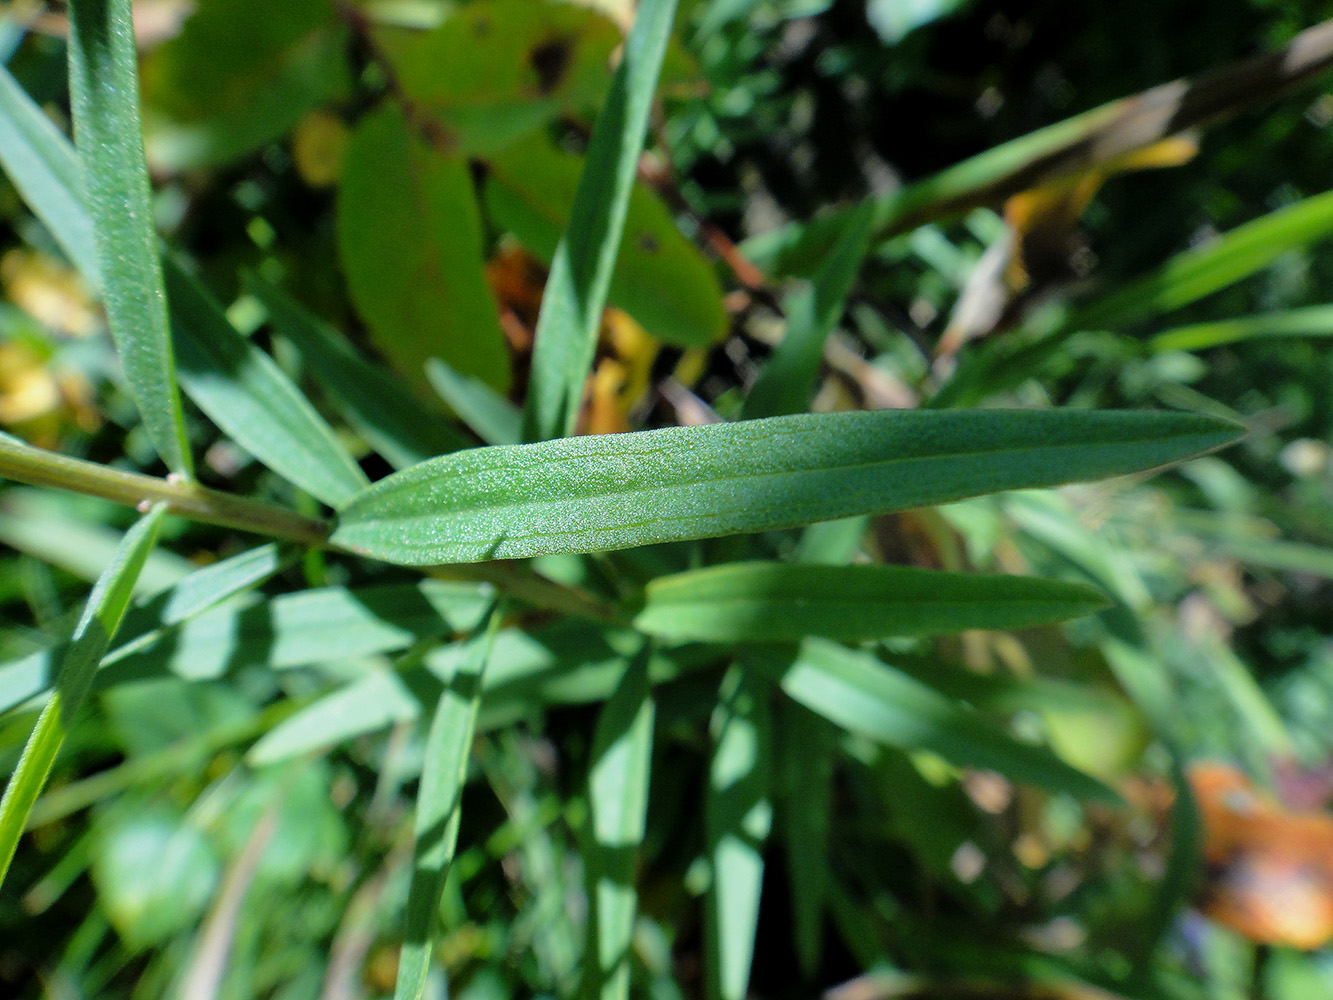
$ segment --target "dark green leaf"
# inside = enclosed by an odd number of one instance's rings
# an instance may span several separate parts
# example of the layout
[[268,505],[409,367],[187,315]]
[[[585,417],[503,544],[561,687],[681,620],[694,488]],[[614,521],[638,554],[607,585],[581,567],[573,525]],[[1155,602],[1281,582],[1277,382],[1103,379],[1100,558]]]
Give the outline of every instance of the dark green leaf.
[[422,404],[389,374],[362,358],[338,332],[315,317],[272,285],[253,275],[247,282],[248,289],[265,306],[276,331],[296,345],[309,372],[368,443],[397,468],[405,468],[429,458],[467,447],[467,440],[452,429],[441,415]]
[[647,586],[645,607],[635,618],[636,628],[673,641],[797,641],[809,635],[855,642],[885,637],[945,634],[971,629],[1005,629],[1022,628],[1085,615],[1109,605],[1108,599],[1090,587],[1043,579],[987,574],[957,574],[923,569],[878,565],[825,566],[754,562],[722,565],[656,579]]
[[869,247],[873,217],[870,206],[862,205],[848,220],[847,227],[818,271],[811,286],[788,295],[783,301],[783,311],[787,319],[786,334],[749,393],[742,411],[746,419],[804,412],[816,387],[826,339],[842,317],[847,297]]
[[367,323],[373,342],[417,391],[428,391],[422,366],[429,357],[438,356],[463,373],[473,375],[502,390],[509,385],[509,361],[495,302],[484,280],[482,234],[469,167],[463,158],[444,155],[416,138],[403,111],[387,105],[363,119],[354,130],[346,152],[338,204],[338,249],[354,304]]
[[260,18],[249,0],[208,0],[197,5],[179,35],[153,50],[146,58],[143,75],[146,102],[158,115],[149,124],[150,155],[155,165],[175,171],[228,163],[284,136],[307,112],[347,91],[350,82],[345,51],[347,35],[329,0],[290,0],[266,6]]
[[805,641],[793,661],[757,660],[790,697],[847,730],[904,749],[929,750],[956,765],[993,770],[1018,781],[1088,800],[1118,802],[1116,794],[1100,782],[1069,766],[1043,747],[1021,743],[965,707],[868,654],[857,652],[824,640],[812,639]]

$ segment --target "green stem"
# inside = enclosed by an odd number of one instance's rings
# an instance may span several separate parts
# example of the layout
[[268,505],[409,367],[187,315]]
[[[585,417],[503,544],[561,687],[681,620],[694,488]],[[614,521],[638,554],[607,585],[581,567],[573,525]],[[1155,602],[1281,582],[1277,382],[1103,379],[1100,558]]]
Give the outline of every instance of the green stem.
[[311,546],[323,546],[330,528],[323,522],[274,505],[209,489],[193,482],[157,478],[112,468],[28,446],[0,436],[0,476],[32,485],[60,488],[99,497],[138,508],[157,503],[165,504],[169,512],[193,520],[247,531],[273,538],[288,540]]
[[[325,547],[330,529],[325,522],[273,505],[209,489],[196,483],[150,477],[64,456],[23,444],[0,434],[0,476],[31,485],[64,489],[99,497],[138,508],[146,504],[165,503],[169,512],[197,521],[230,527],[314,547]],[[502,563],[432,567],[425,572],[437,578],[490,582],[509,595],[542,608],[627,626],[629,620],[611,604],[579,590],[545,580],[525,568]]]

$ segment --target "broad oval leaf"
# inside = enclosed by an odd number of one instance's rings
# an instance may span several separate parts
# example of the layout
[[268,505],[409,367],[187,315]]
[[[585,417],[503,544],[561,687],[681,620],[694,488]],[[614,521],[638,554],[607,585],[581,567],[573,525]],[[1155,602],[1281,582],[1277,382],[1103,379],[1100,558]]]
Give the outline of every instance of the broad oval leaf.
[[402,111],[387,106],[362,120],[352,134],[345,156],[337,219],[339,253],[354,304],[367,323],[375,344],[420,393],[429,392],[422,369],[427,357],[438,356],[462,373],[478,377],[502,391],[509,383],[509,361],[495,303],[484,280],[481,229],[469,168],[464,159],[442,155],[415,138]]
[[645,606],[634,620],[639,629],[674,641],[797,641],[809,635],[858,642],[890,636],[921,636],[953,633],[969,629],[1019,629],[1085,615],[1109,605],[1107,598],[1088,586],[1044,579],[990,574],[960,574],[908,567],[872,565],[831,566],[755,562],[723,565],[655,579],[647,586]]
[[381,41],[405,97],[444,126],[443,136],[452,151],[471,154],[491,152],[544,124],[560,112],[598,101],[610,82],[610,57],[623,38],[614,23],[592,10],[571,4],[534,3],[530,0],[479,0],[462,7],[435,30],[420,34],[383,33]]
[[[609,301],[632,315],[651,335],[664,342],[680,346],[707,346],[725,335],[728,325],[721,286],[711,265],[679,230],[666,206],[647,188],[638,183],[631,189],[623,236],[616,259],[608,294]],[[527,249],[550,265],[562,232],[568,224],[576,186],[585,158],[555,149],[547,138],[538,135],[489,160],[482,192],[484,207],[494,224],[514,234]]]
[[1239,426],[1202,415],[1162,413],[977,410],[941,412],[890,411],[790,416],[736,423],[555,440],[526,445],[473,449],[434,459],[376,483],[344,509],[332,542],[346,549],[390,562],[417,565],[600,551],[661,542],[783,528],[816,521],[930,505],[1001,490],[1049,486],[1158,467],[1227,444],[1243,433]]
[[282,137],[311,109],[346,92],[350,83],[346,56],[347,32],[329,0],[291,0],[266,6],[260,17],[249,0],[200,0],[179,35],[147,54],[143,71],[149,155],[155,167],[166,170],[181,170],[230,162]]

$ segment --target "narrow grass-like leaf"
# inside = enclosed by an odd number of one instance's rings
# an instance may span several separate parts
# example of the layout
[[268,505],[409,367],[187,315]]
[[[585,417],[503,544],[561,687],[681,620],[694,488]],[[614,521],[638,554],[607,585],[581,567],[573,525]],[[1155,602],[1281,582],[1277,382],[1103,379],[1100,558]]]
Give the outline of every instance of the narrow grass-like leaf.
[[645,830],[655,713],[648,673],[649,651],[646,647],[626,668],[618,686],[602,710],[594,735],[589,790],[591,831],[585,859],[589,885],[590,912],[588,949],[585,961],[585,1000],[625,1000],[629,994],[631,946],[637,903],[635,880],[637,855]]
[[[252,748],[248,759],[255,765],[271,763],[387,728],[392,723],[412,721],[436,702],[462,661],[464,644],[456,643],[432,650],[415,662],[410,655],[394,671],[375,671],[321,697],[276,726]],[[517,705],[523,715],[561,701],[603,700],[611,694],[623,673],[627,654],[607,643],[608,636],[596,625],[567,620],[541,630],[504,629],[495,638],[491,665],[484,678],[483,722],[496,715],[488,710],[498,705],[506,722],[514,716],[504,712],[505,705]],[[660,660],[653,664],[655,683],[676,677]],[[641,636],[613,634],[616,647],[641,643]]]
[[[95,682],[100,686],[171,675],[195,680],[214,679],[242,666],[259,664],[281,669],[332,659],[354,658],[402,649],[418,640],[472,629],[490,597],[489,585],[426,580],[419,583],[356,588],[332,587],[281,595],[253,607],[220,606],[193,617],[176,628],[161,630],[161,621],[145,615],[150,632],[107,655]],[[43,693],[52,684],[53,652],[47,650],[0,666],[0,712]]]
[[1284,253],[1333,236],[1333,190],[1276,210],[1232,230],[1198,248],[1175,255],[1156,270],[1079,309],[1067,324],[1072,328],[1112,328],[1180,308],[1262,270]]
[[247,289],[264,305],[276,332],[295,345],[312,377],[366,441],[398,470],[427,459],[469,446],[465,436],[458,434],[438,412],[432,411],[405,390],[401,381],[362,358],[339,332],[315,317],[275,286],[254,275],[247,276]]
[[501,618],[498,606],[490,612],[487,628],[468,641],[467,655],[441,696],[435,710],[427,740],[414,826],[415,838],[413,868],[405,916],[405,934],[394,995],[396,1000],[418,1000],[423,995],[436,935],[437,916],[444,883],[453,860],[461,816],[461,797],[468,767],[484,675]]
[[65,137],[20,86],[6,68],[0,66],[0,164],[29,207],[44,224],[65,254],[91,285],[100,287],[100,269],[92,222],[83,206],[83,181],[81,169]]
[[1118,802],[1118,796],[1100,782],[1063,762],[1047,749],[1018,741],[970,710],[872,656],[818,638],[805,641],[793,661],[757,660],[791,698],[847,730],[900,748],[930,750],[956,765],[994,770],[1017,781],[1087,800]]
[[519,446],[475,449],[435,459],[378,482],[347,507],[332,538],[336,545],[390,562],[417,565],[599,551],[653,543],[789,527],[805,523],[941,503],[995,491],[1055,485],[1159,467],[1235,441],[1242,431],[1234,424],[1191,414],[1076,411],[882,411],[778,417],[765,420],[566,439]]
[[771,827],[770,768],[772,719],[769,707],[769,686],[764,678],[746,667],[734,666],[724,678],[712,725],[714,744],[705,809],[705,823],[713,880],[706,904],[707,995],[715,1000],[743,1000],[747,996],[759,911],[764,867],[763,850]]
[[[883,238],[981,206],[998,204],[1012,195],[1091,167],[1104,166],[1153,143],[1228,117],[1257,102],[1268,100],[1327,71],[1333,60],[1333,26],[1326,22],[1305,30],[1277,52],[1263,53],[1211,71],[1193,79],[1173,81],[1093,109],[1002,144],[901,189],[867,200],[874,205],[877,236]],[[810,222],[794,223],[753,237],[741,246],[746,256],[771,274],[810,274],[837,238],[854,208],[836,210]]]
[[782,700],[778,707],[778,732],[774,744],[778,785],[782,803],[780,813],[791,892],[792,926],[796,955],[806,977],[814,976],[822,954],[824,909],[832,880],[828,848],[832,819],[832,786],[834,761],[837,757],[836,730],[827,721],[794,701]]
[[524,433],[529,441],[572,435],[580,410],[585,382],[593,357],[599,325],[620,243],[630,195],[642,149],[649,111],[676,8],[676,0],[643,0],[625,44],[622,57],[590,138],[586,164],[577,188],[566,233],[556,249],[537,325]]
[[361,490],[367,480],[323,418],[270,357],[236,331],[214,298],[193,278],[171,260],[167,260],[166,275],[176,336],[181,384],[186,394],[233,440],[274,471],[332,507],[340,507]]
[[1322,305],[1182,326],[1163,331],[1149,340],[1148,347],[1154,352],[1203,350],[1218,346],[1252,339],[1286,337],[1333,337],[1333,306]]
[[491,445],[519,444],[522,438],[522,413],[505,398],[479,379],[459,373],[445,362],[436,357],[426,361],[426,375],[431,385],[441,397],[484,442]]
[[805,412],[817,384],[825,342],[843,314],[846,300],[869,246],[873,220],[872,206],[863,203],[849,218],[847,227],[818,271],[811,285],[784,298],[783,309],[787,319],[786,334],[750,391],[742,410],[746,419]]
[[[272,360],[235,330],[216,301],[169,256],[163,262],[177,364],[177,376],[185,393],[233,440],[266,465],[333,507],[360,489],[366,480],[325,422]],[[93,228],[74,150],[57,131],[42,128],[36,121],[44,116],[4,70],[0,68],[0,114],[21,140],[12,148],[0,142],[0,161],[27,197],[31,209],[46,223],[90,283],[101,285],[100,269],[86,245]]]
[[61,661],[55,692],[39,718],[0,802],[0,883],[7,872],[21,834],[57,754],[90,687],[97,665],[118,629],[133,592],[135,580],[155,542],[165,510],[160,504],[135,524],[125,536],[122,546],[94,587]]
[[796,641],[812,635],[852,642],[894,636],[940,635],[971,629],[1014,629],[1079,617],[1108,606],[1108,599],[1090,587],[1036,578],[986,574],[960,574],[898,566],[868,565],[832,566],[754,562],[721,565],[658,578],[647,586],[644,609],[635,617],[636,628],[673,641]]
[[154,223],[138,105],[137,55],[129,0],[75,0],[69,6],[69,51],[70,91],[77,145],[100,264],[104,305],[126,379],[143,419],[145,431],[169,469],[184,477],[193,473],[174,367],[173,348]]

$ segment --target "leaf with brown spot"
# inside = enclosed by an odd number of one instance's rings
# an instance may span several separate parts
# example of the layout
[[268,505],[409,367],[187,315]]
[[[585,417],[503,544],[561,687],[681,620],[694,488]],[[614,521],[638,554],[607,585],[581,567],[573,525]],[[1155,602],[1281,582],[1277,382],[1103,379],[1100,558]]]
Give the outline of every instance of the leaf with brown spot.
[[383,33],[378,39],[403,91],[419,112],[428,115],[456,136],[460,153],[488,155],[537,129],[557,115],[599,102],[611,79],[611,55],[623,38],[613,22],[593,11],[568,4],[535,3],[530,0],[478,0],[461,9],[436,29],[421,34]]

